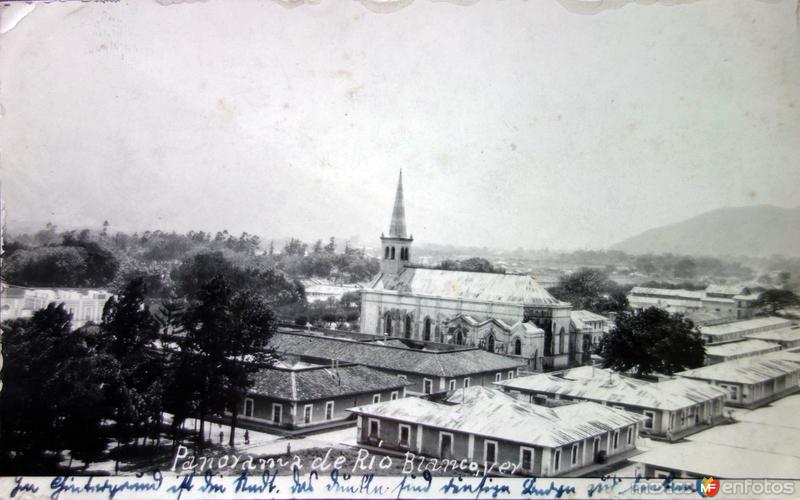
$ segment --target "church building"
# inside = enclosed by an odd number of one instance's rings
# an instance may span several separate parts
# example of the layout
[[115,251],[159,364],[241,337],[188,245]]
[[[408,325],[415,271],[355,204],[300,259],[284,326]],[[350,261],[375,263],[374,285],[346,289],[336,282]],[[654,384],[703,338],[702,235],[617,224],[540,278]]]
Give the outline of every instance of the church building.
[[547,370],[580,364],[584,360],[583,352],[592,342],[570,327],[571,305],[556,299],[529,275],[432,269],[412,264],[412,235],[407,233],[401,171],[388,235],[381,234],[381,271],[362,292],[360,332],[388,337],[397,337],[432,343],[468,345],[518,358],[533,370]]

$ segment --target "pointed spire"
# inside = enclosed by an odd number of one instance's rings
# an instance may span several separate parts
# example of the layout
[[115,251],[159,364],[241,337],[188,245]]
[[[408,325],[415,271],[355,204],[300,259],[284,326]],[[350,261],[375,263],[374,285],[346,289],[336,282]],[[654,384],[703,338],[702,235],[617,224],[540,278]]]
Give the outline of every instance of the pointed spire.
[[400,171],[392,217],[390,226],[389,235],[391,237],[406,238],[406,233],[405,216],[403,196],[402,175],[402,168]]

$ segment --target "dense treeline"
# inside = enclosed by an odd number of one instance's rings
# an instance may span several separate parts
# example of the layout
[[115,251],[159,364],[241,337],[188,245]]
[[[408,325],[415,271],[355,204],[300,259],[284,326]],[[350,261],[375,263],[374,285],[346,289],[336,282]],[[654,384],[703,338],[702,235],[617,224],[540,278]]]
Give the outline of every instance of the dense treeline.
[[[106,303],[101,323],[72,331],[70,314],[61,305],[51,304],[28,319],[14,320],[3,325],[2,348],[3,359],[2,380],[4,389],[0,394],[0,465],[6,475],[20,471],[54,474],[64,453],[87,464],[98,459],[120,458],[126,448],[141,448],[149,437],[154,452],[160,447],[162,436],[171,435],[173,448],[184,439],[183,421],[196,416],[201,422],[195,445],[205,446],[204,422],[211,417],[222,418],[227,409],[236,417],[242,396],[251,384],[249,373],[274,361],[268,344],[278,325],[273,306],[290,304],[303,298],[286,294],[283,282],[273,276],[262,275],[246,280],[215,253],[211,260],[201,257],[202,264],[190,263],[197,269],[221,268],[220,272],[201,283],[186,279],[179,280],[185,295],[168,300],[147,301],[147,281],[138,277],[123,287]],[[261,283],[272,279],[275,288],[271,291]],[[171,426],[165,427],[165,412],[172,415]],[[238,276],[241,281],[234,288],[229,279]]]
[[627,293],[631,287],[624,287],[609,279],[608,275],[604,271],[588,268],[582,268],[575,272],[561,277],[558,285],[547,290],[556,298],[572,304],[573,308],[577,310],[587,310],[604,315],[613,312],[620,312],[628,309]]
[[369,279],[377,272],[379,265],[376,259],[365,256],[362,250],[352,248],[345,243],[344,252],[338,253],[333,237],[323,246],[321,239],[312,246],[291,238],[279,252],[271,241],[264,250],[260,237],[246,233],[236,236],[223,231],[214,234],[201,231],[190,231],[185,234],[157,231],[129,234],[121,232],[111,235],[106,222],[102,231],[59,231],[51,224],[41,231],[10,237],[5,248],[3,278],[10,283],[27,286],[84,287],[118,287],[136,277],[144,277],[147,282],[149,295],[153,297],[168,297],[177,286],[187,285],[181,267],[192,262],[197,255],[221,255],[238,269],[280,272],[292,278],[318,277],[349,283],[362,282]]

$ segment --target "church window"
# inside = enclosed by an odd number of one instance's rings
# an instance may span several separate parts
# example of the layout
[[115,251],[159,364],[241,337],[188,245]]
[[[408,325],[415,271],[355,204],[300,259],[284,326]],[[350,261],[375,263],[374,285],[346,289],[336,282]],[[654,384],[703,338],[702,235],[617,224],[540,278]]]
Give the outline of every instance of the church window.
[[386,335],[391,336],[392,334],[392,321],[391,317],[389,313],[386,313],[384,320],[385,324],[384,331]]
[[520,339],[519,338],[514,341],[514,354],[517,355],[522,355],[522,344]]
[[487,340],[487,350],[490,352],[494,352],[495,348],[495,340],[493,335],[489,335],[488,339]]
[[406,261],[410,260],[410,248],[406,248],[405,251],[405,259]]
[[431,339],[431,319],[427,317],[426,317],[424,321],[423,334],[423,340],[428,341],[432,340]]
[[465,343],[465,341],[463,333],[459,330],[457,333],[456,338],[456,344],[460,345],[464,345]]
[[412,321],[411,316],[406,316],[405,321],[405,337],[407,338],[411,338],[412,330]]
[[391,260],[394,260],[395,258],[395,247],[391,247]]
[[385,249],[385,259],[389,259],[389,256],[390,250],[388,246]]

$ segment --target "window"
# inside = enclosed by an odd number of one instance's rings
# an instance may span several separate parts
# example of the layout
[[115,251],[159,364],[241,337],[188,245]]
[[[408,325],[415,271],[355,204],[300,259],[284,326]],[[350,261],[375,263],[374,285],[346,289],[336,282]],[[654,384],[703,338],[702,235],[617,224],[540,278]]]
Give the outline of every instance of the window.
[[395,256],[396,250],[395,252],[395,247],[391,247],[391,260],[395,260]]
[[377,439],[380,433],[380,424],[379,420],[373,419],[368,419],[368,429],[369,437]]
[[655,414],[654,412],[645,410],[643,413],[646,419],[644,422],[643,427],[646,429],[653,429]]
[[399,395],[398,391],[392,391],[390,395],[390,399],[393,400],[397,400],[399,396]]
[[430,379],[424,379],[423,382],[423,393],[426,394],[432,394],[432,387],[433,381]]
[[502,379],[502,373],[498,372],[495,376],[495,380],[496,382],[500,382]]
[[450,391],[454,391],[456,388],[456,381],[455,379],[448,381],[448,390]]
[[629,427],[627,430],[627,436],[626,443],[629,445],[631,445],[633,441],[633,437],[634,429],[633,427]]
[[497,442],[488,440],[484,440],[484,459],[485,463],[491,464],[496,462],[497,454]]
[[571,465],[576,465],[578,461],[579,449],[579,445],[577,444],[573,444],[571,452]]
[[618,447],[619,439],[619,431],[617,430],[618,431],[614,431],[613,438],[613,449],[615,449],[615,451]]
[[308,424],[312,422],[313,414],[313,405],[305,405],[304,407],[303,416],[303,420],[305,424]]
[[601,438],[597,437],[593,439],[592,454],[593,460],[596,460],[597,456],[598,456],[600,443],[600,439]]
[[389,254],[390,250],[388,246],[385,249],[385,254],[384,258],[387,259],[389,259]]
[[327,401],[325,407],[325,419],[327,420],[331,420],[333,419],[334,407],[334,401]]
[[525,471],[531,472],[533,470],[534,454],[534,450],[529,448],[521,448],[520,457],[521,468]]
[[244,401],[244,416],[247,417],[253,417],[254,407],[254,403],[253,399],[247,397]]
[[424,321],[423,334],[423,340],[428,341],[432,340],[431,339],[431,319],[426,317]]
[[553,472],[559,471],[560,465],[561,451],[559,450],[555,450],[553,460]]
[[514,342],[514,347],[513,351],[515,355],[522,355],[522,344],[520,339],[516,339]]
[[405,320],[405,337],[407,338],[411,338],[412,330],[412,321],[411,316],[406,315]]
[[471,379],[468,377],[464,379],[463,383],[463,387],[466,388],[470,387],[470,385]]
[[514,378],[514,376],[515,372],[513,370],[508,372],[508,379],[510,379]]
[[393,335],[392,334],[392,319],[389,313],[387,312],[384,317],[384,333],[389,336]]
[[399,427],[399,436],[398,441],[401,446],[410,447],[410,427],[406,425],[400,424]]
[[372,398],[372,402],[373,404],[378,403],[380,402],[381,398],[380,394],[374,394]]
[[280,424],[282,421],[282,405],[280,404],[276,404],[274,403],[272,407],[272,421],[275,423]]

